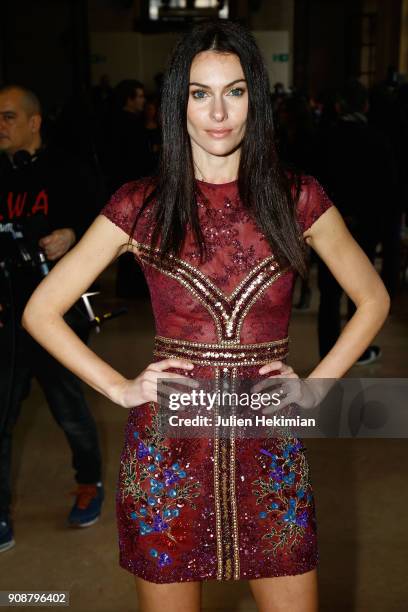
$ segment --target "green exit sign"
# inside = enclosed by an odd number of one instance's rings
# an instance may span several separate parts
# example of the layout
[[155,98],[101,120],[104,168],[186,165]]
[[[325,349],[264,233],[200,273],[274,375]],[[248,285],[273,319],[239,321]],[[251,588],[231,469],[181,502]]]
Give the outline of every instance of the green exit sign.
[[273,61],[276,62],[288,62],[289,60],[289,54],[287,53],[276,53],[278,54],[273,54]]

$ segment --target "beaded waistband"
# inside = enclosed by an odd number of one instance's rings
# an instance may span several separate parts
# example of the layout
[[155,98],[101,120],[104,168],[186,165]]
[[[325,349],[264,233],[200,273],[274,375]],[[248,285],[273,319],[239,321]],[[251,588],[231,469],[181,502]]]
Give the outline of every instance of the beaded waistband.
[[262,365],[275,360],[283,360],[288,354],[288,348],[289,338],[269,342],[254,344],[233,344],[228,342],[216,343],[203,343],[177,339],[168,338],[160,336],[156,336],[154,353],[156,356],[164,358],[175,357],[188,360],[195,364],[212,366],[214,367],[221,366],[228,367],[241,366]]

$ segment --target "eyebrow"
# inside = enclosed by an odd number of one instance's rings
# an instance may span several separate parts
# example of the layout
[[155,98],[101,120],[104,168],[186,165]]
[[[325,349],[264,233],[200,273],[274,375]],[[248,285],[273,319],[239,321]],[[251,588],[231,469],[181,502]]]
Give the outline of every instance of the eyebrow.
[[[246,79],[242,78],[241,78],[233,81],[225,86],[224,89],[233,85],[239,82],[245,82],[246,84]],[[203,84],[195,82],[191,82],[190,84],[189,82],[189,86],[198,86],[203,88],[210,89],[210,86]]]

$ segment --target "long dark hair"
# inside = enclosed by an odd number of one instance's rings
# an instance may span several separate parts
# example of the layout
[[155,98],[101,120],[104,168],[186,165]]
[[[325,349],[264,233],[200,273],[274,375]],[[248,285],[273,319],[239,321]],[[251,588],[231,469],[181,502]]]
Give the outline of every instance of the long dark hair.
[[249,101],[245,135],[242,142],[238,178],[239,194],[244,206],[250,210],[255,221],[267,239],[278,261],[288,263],[304,277],[306,270],[305,249],[296,220],[295,203],[299,193],[299,181],[295,181],[281,168],[275,147],[272,109],[268,76],[261,54],[251,33],[238,23],[221,20],[201,23],[195,27],[180,40],[170,58],[163,84],[161,107],[161,117],[163,141],[157,177],[150,195],[146,198],[136,218],[135,225],[147,203],[154,199],[153,228],[151,240],[152,246],[157,245],[160,237],[160,251],[163,256],[170,253],[177,256],[182,248],[188,223],[191,228],[202,258],[206,251],[205,241],[200,228],[197,207],[197,199],[201,193],[195,179],[190,139],[187,129],[187,108],[189,89],[190,68],[194,57],[201,52],[209,50],[222,53],[231,53],[238,56],[247,82]]

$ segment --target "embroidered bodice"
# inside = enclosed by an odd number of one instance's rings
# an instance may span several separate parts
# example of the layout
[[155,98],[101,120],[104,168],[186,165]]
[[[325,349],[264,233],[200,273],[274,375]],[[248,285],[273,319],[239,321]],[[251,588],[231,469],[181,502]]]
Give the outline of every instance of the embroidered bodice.
[[[202,230],[207,243],[207,257],[203,263],[199,263],[199,252],[189,231],[180,257],[169,256],[160,264],[156,252],[149,245],[151,204],[144,210],[133,236],[138,245],[138,260],[143,269],[150,290],[157,336],[204,343],[227,343],[240,344],[261,343],[285,339],[288,333],[295,273],[290,267],[281,268],[276,261],[268,243],[239,198],[237,181],[225,184],[211,184],[198,181],[202,195],[197,203]],[[101,212],[129,235],[145,191],[146,179],[125,184],[117,191]],[[303,234],[332,204],[318,182],[311,177],[304,177],[296,212],[300,230]]]
[[[208,437],[165,437],[160,433],[158,407],[153,401],[131,409],[126,430],[126,441],[122,455],[118,501],[121,564],[135,574],[155,582],[171,582],[202,579],[232,580],[303,573],[316,567],[317,553],[313,498],[304,448],[300,440],[259,432],[260,438],[237,438],[234,427],[228,436],[220,435],[217,428],[210,429]],[[202,194],[197,203],[200,223],[208,248],[207,259],[202,263],[189,230],[180,257],[167,256],[162,262],[148,243],[152,225],[150,204],[143,212],[133,235],[132,228],[147,183],[143,180],[123,185],[101,212],[136,242],[138,260],[144,271],[150,290],[156,325],[155,358],[182,357],[194,363],[194,370],[187,373],[197,380],[211,379],[215,390],[234,390],[240,381],[260,378],[259,365],[287,357],[288,331],[295,274],[291,267],[281,268],[268,244],[239,198],[237,182],[220,185],[200,183]],[[296,208],[299,231],[304,233],[332,204],[314,178],[308,177],[303,180],[301,195]],[[214,409],[214,418],[225,410],[217,404]]]

